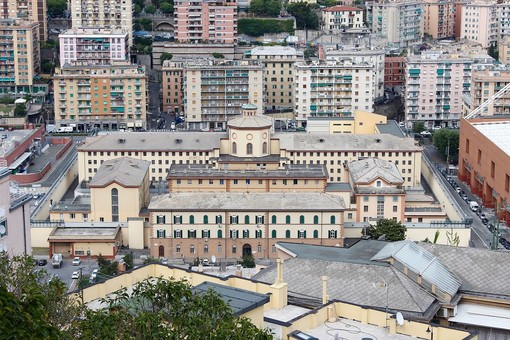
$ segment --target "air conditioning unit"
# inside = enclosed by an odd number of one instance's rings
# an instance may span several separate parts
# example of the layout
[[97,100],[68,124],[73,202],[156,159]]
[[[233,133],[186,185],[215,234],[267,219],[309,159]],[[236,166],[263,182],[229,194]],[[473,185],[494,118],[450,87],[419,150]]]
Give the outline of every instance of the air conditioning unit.
[[436,314],[437,317],[444,318],[448,318],[448,309],[446,308],[440,308]]

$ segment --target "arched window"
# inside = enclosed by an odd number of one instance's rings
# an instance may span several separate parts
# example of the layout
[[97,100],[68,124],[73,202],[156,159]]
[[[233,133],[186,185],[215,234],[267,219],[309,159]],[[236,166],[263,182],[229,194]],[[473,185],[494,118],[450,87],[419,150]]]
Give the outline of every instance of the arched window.
[[221,229],[217,231],[217,238],[221,239],[222,237],[222,230]]
[[277,231],[276,230],[272,230],[272,238],[276,238],[277,236]]
[[118,190],[117,188],[113,188],[111,191],[111,196],[112,216],[112,222],[118,222],[119,220],[119,209],[118,194]]
[[246,154],[248,155],[252,155],[253,153],[253,147],[252,143],[248,143],[246,146]]
[[275,224],[277,223],[277,216],[276,215],[272,215],[272,222],[270,223]]
[[314,224],[318,225],[316,224],[319,224],[319,217],[316,215],[314,215],[314,220],[313,218]]
[[250,219],[249,215],[245,215],[245,224],[249,224],[250,223]]
[[291,219],[290,215],[287,215],[286,218],[286,224],[290,224],[291,223]]
[[304,215],[301,215],[300,218],[300,224],[304,224],[305,223],[305,219]]
[[313,233],[313,238],[318,238],[318,230],[314,230]]
[[262,245],[259,243],[257,246],[257,250],[259,254],[262,253]]
[[189,219],[189,223],[192,224],[194,224],[194,215],[190,215]]
[[232,247],[232,253],[235,254],[236,254],[237,248],[236,244],[235,246],[234,244]]
[[217,247],[217,251],[218,253],[222,253],[222,246],[220,242]]
[[267,148],[267,142],[263,142],[262,147],[262,152],[263,154],[267,154],[268,153]]
[[290,237],[291,233],[290,230],[286,230],[286,234],[285,232],[286,238],[290,238],[291,236]]
[[182,246],[178,245],[176,247],[176,252],[179,253],[181,252],[181,247]]
[[334,215],[333,214],[330,218],[330,224],[335,224],[335,222],[336,220]]
[[195,248],[193,244],[191,244],[190,247],[190,253],[193,254],[195,253]]
[[237,146],[236,142],[233,142],[232,145],[232,154],[237,154]]
[[204,215],[203,220],[203,224],[208,224],[208,216],[206,215]]
[[204,253],[208,253],[208,245],[206,245],[208,244],[204,245]]

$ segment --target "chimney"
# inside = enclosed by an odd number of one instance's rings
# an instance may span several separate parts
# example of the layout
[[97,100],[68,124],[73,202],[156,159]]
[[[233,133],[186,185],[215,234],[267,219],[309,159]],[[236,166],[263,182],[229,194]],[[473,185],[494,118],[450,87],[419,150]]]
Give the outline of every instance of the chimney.
[[320,60],[324,60],[325,58],[325,50],[323,45],[319,45],[318,48],[318,59]]
[[277,259],[277,275],[275,284],[281,284],[284,282],[283,279],[283,260],[281,259]]
[[327,285],[328,277],[326,276],[322,276],[322,304],[326,304],[328,299],[327,292]]

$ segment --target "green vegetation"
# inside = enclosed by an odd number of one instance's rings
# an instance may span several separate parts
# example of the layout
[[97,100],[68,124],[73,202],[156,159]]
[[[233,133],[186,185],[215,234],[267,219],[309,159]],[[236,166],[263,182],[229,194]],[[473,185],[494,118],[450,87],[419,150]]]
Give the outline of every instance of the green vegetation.
[[153,5],[149,5],[145,7],[145,12],[149,14],[153,14],[156,13],[157,8]]
[[296,23],[297,29],[319,29],[319,19],[317,14],[314,8],[316,7],[305,2],[298,2],[296,3],[292,3],[287,6],[287,11],[296,18]]
[[[460,138],[458,130],[441,129],[433,133],[432,143],[436,147],[438,151],[445,160],[447,159],[447,155],[449,154],[449,158],[448,161],[453,160],[458,158],[459,140]],[[447,146],[449,142],[449,147]]]
[[150,54],[152,51],[152,39],[150,38],[138,37],[134,37],[134,45],[132,48],[133,52],[137,53],[146,54]]
[[21,104],[16,104],[14,112],[14,116],[17,117],[25,117],[25,116],[27,112],[27,108],[25,103],[19,103]]
[[251,255],[245,255],[242,257],[242,261],[239,263],[245,268],[255,268],[255,260],[253,256],[253,255],[249,254]]
[[223,59],[226,57],[222,54],[217,52],[213,52],[215,53],[212,53],[213,58],[218,59]]
[[3,96],[1,97],[0,98],[0,104],[14,104],[15,100],[15,98],[11,96]]
[[153,23],[151,19],[147,18],[137,18],[139,19],[134,19],[134,24],[133,26],[135,31],[145,30],[150,31],[152,30],[152,27]]
[[412,132],[418,134],[426,130],[425,127],[424,122],[418,122],[414,124],[412,128]]
[[316,46],[310,46],[306,48],[304,52],[304,57],[305,59],[315,57],[317,57],[318,47]]
[[65,0],[47,0],[47,12],[48,16],[52,18],[63,17],[65,12],[67,8],[67,1]]
[[12,106],[4,105],[5,104],[0,104],[0,113],[6,115],[4,114],[9,114],[12,110]]
[[166,60],[170,60],[174,57],[173,56],[172,54],[167,52],[163,52],[160,57],[161,64]]
[[399,222],[395,221],[391,219],[380,219],[375,226],[371,224],[366,230],[366,234],[377,240],[383,236],[385,241],[398,241],[405,240],[406,234],[406,227]]
[[105,259],[100,253],[97,259],[97,260],[99,267],[99,273],[107,277],[110,277],[116,275],[118,270],[118,262],[116,261],[112,261]]
[[261,19],[244,18],[238,20],[238,30],[239,34],[245,34],[250,36],[255,37],[261,36],[266,33],[281,33],[286,32],[294,35],[293,20]]
[[169,14],[174,12],[174,7],[173,3],[165,2],[164,2],[160,4],[160,11],[165,14]]
[[281,8],[281,4],[279,0],[252,0],[249,7],[248,11],[258,16],[269,17],[278,17]]

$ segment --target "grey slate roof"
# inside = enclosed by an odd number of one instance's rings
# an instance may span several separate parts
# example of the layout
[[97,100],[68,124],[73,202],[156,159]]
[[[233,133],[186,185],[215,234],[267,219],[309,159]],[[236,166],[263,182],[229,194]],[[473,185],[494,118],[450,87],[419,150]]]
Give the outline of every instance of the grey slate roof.
[[266,295],[246,290],[218,284],[206,281],[192,288],[193,293],[202,293],[207,291],[210,289],[216,292],[232,309],[235,315],[240,315],[250,311],[269,302],[269,297]]
[[335,195],[311,192],[309,193],[290,193],[286,192],[280,193],[273,192],[265,193],[249,193],[227,192],[203,193],[205,192],[183,192],[181,193],[172,193],[153,197],[149,205],[149,210],[172,211],[212,211],[228,209],[236,211],[287,211],[291,210],[308,211],[325,210],[332,211],[345,210],[345,205],[343,199]]
[[386,124],[376,124],[377,130],[378,128],[379,133],[384,134],[390,134],[397,137],[404,138],[405,136],[402,130],[398,125],[396,121],[392,120],[388,120]]
[[[268,128],[272,126],[272,120],[270,117],[259,115],[240,115],[227,122],[229,127],[240,128]],[[256,110],[256,108],[258,107],[254,106]]]
[[326,192],[331,191],[351,191],[351,187],[349,183],[328,183],[325,190]]
[[102,187],[114,182],[126,187],[136,187],[141,185],[149,169],[150,162],[127,157],[122,157],[103,162],[89,184],[90,187]]
[[348,163],[349,174],[354,183],[370,183],[379,178],[391,184],[402,184],[404,181],[398,169],[394,163],[375,158],[368,158],[361,160],[355,161]]
[[498,252],[485,249],[457,247],[424,243],[420,243],[419,245],[433,254],[445,265],[459,277],[462,283],[460,290],[463,292],[469,292],[474,294],[483,295],[496,296],[503,299],[510,300],[510,252]]

